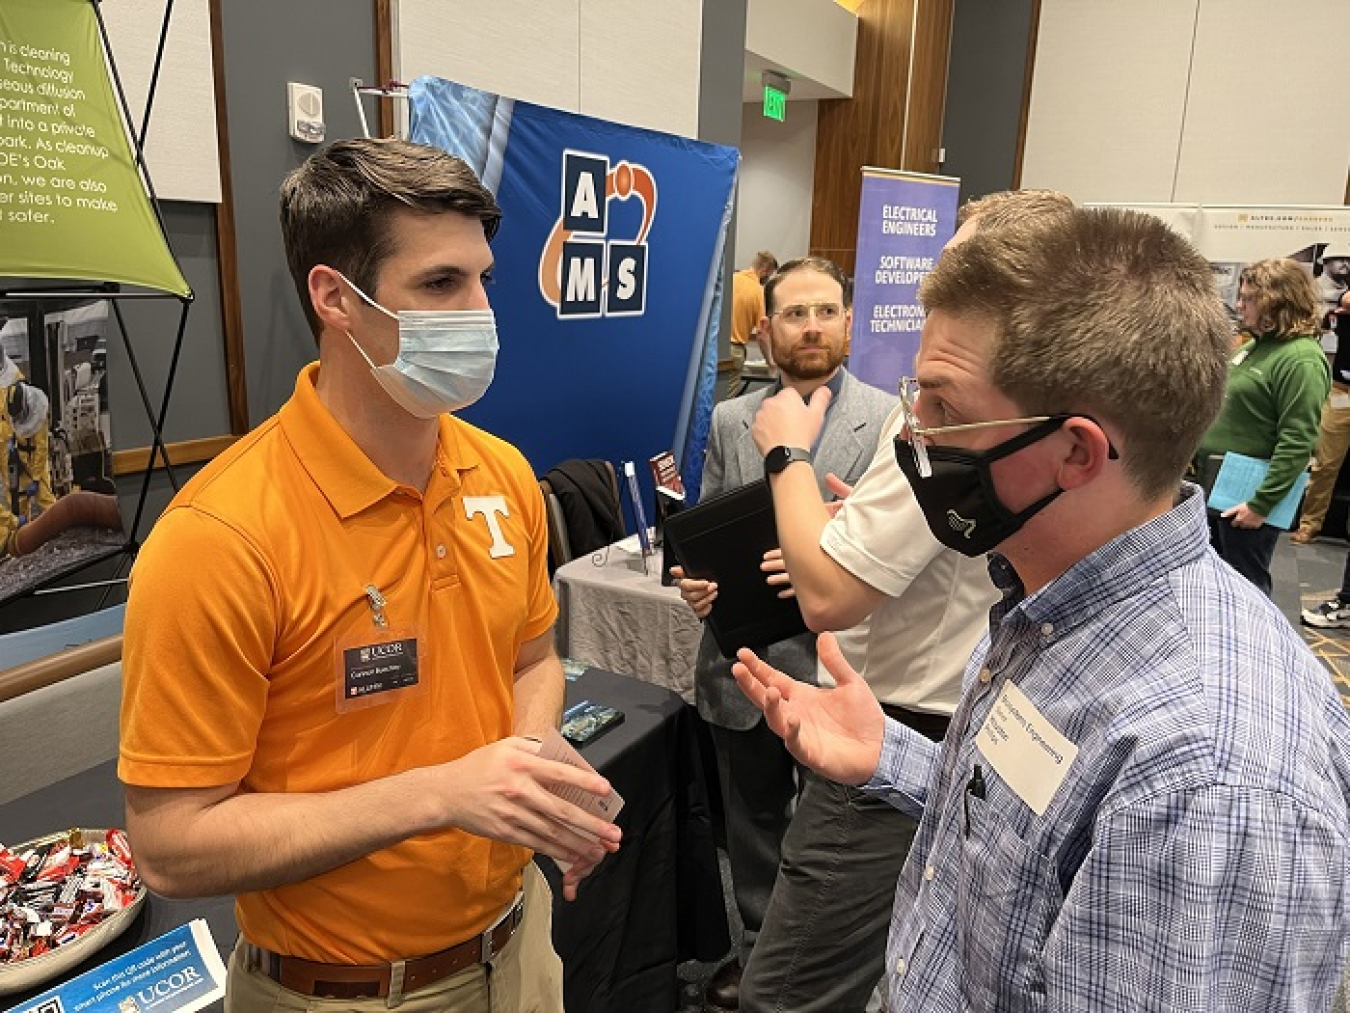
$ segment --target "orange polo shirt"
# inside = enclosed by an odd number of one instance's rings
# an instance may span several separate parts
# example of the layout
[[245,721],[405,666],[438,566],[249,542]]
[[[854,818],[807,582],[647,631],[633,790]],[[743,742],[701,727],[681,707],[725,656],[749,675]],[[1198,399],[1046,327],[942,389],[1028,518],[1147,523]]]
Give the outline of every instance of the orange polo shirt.
[[765,312],[765,303],[763,287],[758,275],[752,268],[746,268],[734,273],[732,277],[732,293],[733,299],[730,342],[744,346],[748,343]]
[[[316,363],[301,373],[293,397],[280,412],[207,466],[182,489],[153,530],[133,569],[125,632],[119,775],[128,784],[169,788],[218,786],[239,780],[247,792],[326,792],[455,758],[512,733],[514,664],[521,644],[548,631],[557,613],[546,571],[546,523],[538,484],[524,458],[510,445],[449,415],[441,416],[436,465],[425,493],[392,482],[364,455],[318,399]],[[466,939],[489,925],[513,898],[530,852],[455,830],[414,837],[310,880],[237,897],[236,914],[245,938],[277,952],[333,963],[370,963],[431,953]],[[419,635],[418,687],[366,697],[355,710],[345,701],[340,649],[370,640],[374,624],[365,586],[373,584],[384,595],[389,628]]]

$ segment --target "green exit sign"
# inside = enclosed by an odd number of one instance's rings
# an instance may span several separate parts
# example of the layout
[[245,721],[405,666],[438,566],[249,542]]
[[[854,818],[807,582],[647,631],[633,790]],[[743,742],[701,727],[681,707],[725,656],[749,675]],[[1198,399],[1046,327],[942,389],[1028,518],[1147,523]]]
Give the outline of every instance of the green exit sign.
[[765,118],[781,122],[785,120],[786,102],[786,93],[769,85],[764,85],[764,93],[763,114]]

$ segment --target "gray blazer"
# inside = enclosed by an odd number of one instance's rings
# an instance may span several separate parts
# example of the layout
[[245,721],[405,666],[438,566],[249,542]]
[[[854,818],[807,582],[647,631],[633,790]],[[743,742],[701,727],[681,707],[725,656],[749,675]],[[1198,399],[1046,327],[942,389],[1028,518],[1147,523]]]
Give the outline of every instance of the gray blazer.
[[[829,497],[823,485],[825,474],[832,472],[851,485],[862,475],[874,457],[884,421],[895,408],[898,398],[857,380],[845,371],[838,398],[831,405],[814,459],[814,467],[823,496]],[[712,414],[701,496],[706,498],[764,478],[763,459],[751,436],[751,425],[761,404],[774,387],[718,403]],[[759,721],[761,712],[742,694],[731,673],[731,663],[722,657],[709,631],[704,629],[695,670],[696,701],[700,715],[709,722],[732,730],[749,730]],[[812,683],[816,681],[815,635],[809,632],[770,646],[764,660],[795,678]]]

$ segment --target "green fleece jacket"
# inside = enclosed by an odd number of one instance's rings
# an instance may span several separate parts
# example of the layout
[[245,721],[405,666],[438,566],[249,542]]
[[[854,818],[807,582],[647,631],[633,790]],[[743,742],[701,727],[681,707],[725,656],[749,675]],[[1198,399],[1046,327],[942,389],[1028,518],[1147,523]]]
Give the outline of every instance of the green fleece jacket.
[[1328,361],[1315,336],[1301,336],[1283,341],[1268,333],[1238,348],[1230,366],[1224,403],[1219,415],[1201,440],[1196,462],[1204,462],[1209,455],[1232,452],[1271,461],[1267,476],[1246,505],[1265,517],[1288,493],[1300,473],[1306,469],[1317,442],[1321,409],[1329,391],[1331,382]]

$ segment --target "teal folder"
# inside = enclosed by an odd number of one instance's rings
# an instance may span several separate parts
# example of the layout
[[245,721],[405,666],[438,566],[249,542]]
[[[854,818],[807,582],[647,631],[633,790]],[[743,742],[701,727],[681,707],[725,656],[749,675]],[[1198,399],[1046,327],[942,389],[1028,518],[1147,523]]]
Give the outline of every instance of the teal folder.
[[[1207,501],[1207,507],[1221,512],[1241,503],[1247,503],[1262,483],[1270,465],[1268,461],[1230,452],[1225,454]],[[1266,516],[1266,523],[1285,530],[1292,528],[1296,511],[1300,503],[1309,479],[1309,473],[1305,470],[1299,476],[1287,494]]]

